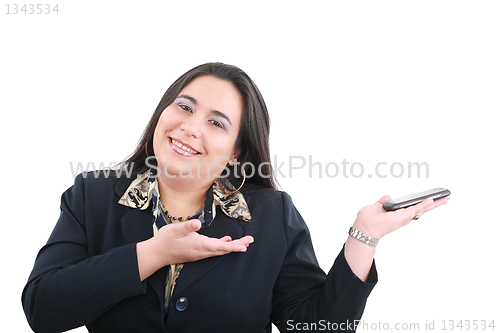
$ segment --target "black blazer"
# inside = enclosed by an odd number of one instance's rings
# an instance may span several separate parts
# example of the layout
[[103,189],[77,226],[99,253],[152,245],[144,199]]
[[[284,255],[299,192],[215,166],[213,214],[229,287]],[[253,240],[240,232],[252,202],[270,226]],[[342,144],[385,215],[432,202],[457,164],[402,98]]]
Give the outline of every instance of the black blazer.
[[293,328],[322,327],[333,323],[344,324],[344,328],[353,328],[348,323],[360,318],[367,298],[377,280],[376,269],[372,267],[368,283],[361,282],[350,269],[341,251],[328,275],[319,268],[306,224],[286,193],[246,184],[242,191],[252,213],[252,222],[248,223],[230,218],[220,211],[211,225],[199,232],[211,237],[230,236],[234,239],[251,234],[255,240],[245,253],[233,253],[185,264],[177,281],[168,314],[164,313],[163,300],[167,269],[163,268],[141,283],[139,276],[136,251],[136,243],[152,237],[152,213],[149,208],[143,211],[118,204],[119,199],[131,183],[131,179],[110,177],[96,177],[90,172],[85,178],[79,174],[74,185],[63,194],[60,217],[47,243],[40,251],[22,296],[23,307],[31,327],[37,332],[59,332],[84,325],[93,332],[271,332],[271,321],[282,331],[289,331]]

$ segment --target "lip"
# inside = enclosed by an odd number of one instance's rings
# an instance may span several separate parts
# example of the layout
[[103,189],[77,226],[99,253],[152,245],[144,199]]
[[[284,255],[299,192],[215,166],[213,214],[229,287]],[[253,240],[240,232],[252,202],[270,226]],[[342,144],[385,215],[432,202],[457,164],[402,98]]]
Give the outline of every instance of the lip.
[[[187,157],[192,157],[196,156],[201,153],[199,152],[191,146],[183,142],[179,139],[171,137],[169,137],[169,144],[172,149],[173,150],[179,154],[180,154]],[[185,147],[197,153],[194,153],[190,152],[179,147],[175,144],[174,144],[172,140],[176,141],[176,142]]]

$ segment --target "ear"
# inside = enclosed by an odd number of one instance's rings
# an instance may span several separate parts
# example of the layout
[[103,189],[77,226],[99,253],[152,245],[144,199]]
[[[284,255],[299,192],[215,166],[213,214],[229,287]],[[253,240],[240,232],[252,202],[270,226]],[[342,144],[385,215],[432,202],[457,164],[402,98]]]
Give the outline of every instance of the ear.
[[237,146],[236,145],[232,155],[231,156],[228,163],[231,166],[235,165],[234,164],[234,160],[238,158],[241,152],[241,149]]

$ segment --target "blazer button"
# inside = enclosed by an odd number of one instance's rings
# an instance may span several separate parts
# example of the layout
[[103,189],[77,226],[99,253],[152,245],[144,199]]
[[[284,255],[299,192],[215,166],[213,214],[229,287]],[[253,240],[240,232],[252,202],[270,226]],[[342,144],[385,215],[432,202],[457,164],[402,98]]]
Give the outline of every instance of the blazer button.
[[176,302],[175,307],[178,311],[183,311],[187,308],[188,304],[188,299],[184,297],[180,297]]

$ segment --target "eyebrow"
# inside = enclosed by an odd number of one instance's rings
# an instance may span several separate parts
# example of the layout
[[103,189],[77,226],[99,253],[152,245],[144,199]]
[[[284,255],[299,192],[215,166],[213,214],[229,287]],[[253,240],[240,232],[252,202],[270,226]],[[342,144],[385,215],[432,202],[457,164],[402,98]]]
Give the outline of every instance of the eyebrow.
[[182,98],[189,100],[194,104],[196,105],[197,104],[197,100],[194,98],[188,95],[179,95],[177,98],[177,99]]
[[[212,110],[211,113],[213,113],[219,116],[220,116],[228,121],[231,126],[232,124],[232,123],[228,116],[222,112],[218,110]],[[186,99],[190,101],[194,104],[196,105],[197,104],[197,100],[193,97],[188,95],[179,95],[177,98],[177,99],[182,98]]]

